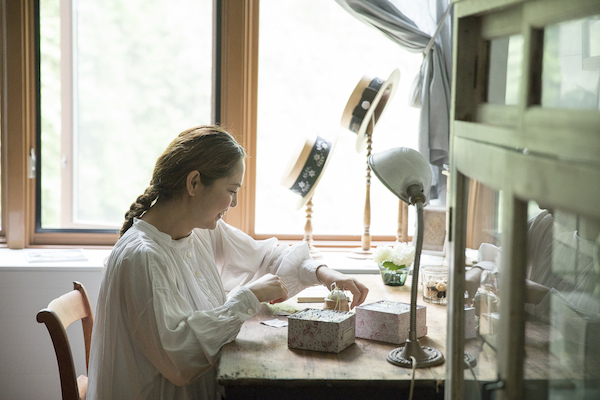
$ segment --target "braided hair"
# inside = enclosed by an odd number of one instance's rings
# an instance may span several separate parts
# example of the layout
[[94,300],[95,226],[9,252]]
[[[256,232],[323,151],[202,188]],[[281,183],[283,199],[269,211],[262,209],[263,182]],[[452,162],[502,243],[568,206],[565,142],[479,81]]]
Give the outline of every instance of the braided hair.
[[234,138],[222,128],[217,126],[200,126],[182,132],[167,148],[157,160],[149,187],[136,200],[125,214],[125,221],[120,231],[120,237],[133,225],[133,218],[142,216],[156,201],[166,201],[184,192],[188,174],[193,171],[199,171],[202,185],[209,186],[216,180],[230,175],[240,159],[244,159],[246,154],[242,146],[238,144]]

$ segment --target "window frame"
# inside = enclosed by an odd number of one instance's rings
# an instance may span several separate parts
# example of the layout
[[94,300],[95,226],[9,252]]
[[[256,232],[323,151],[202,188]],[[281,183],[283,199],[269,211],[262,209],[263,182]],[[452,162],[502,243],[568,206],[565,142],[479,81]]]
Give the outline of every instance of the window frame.
[[2,61],[3,65],[2,82],[2,148],[3,178],[2,182],[3,196],[2,211],[7,218],[2,221],[8,248],[22,248],[28,246],[31,241],[32,202],[33,184],[28,177],[28,156],[32,147],[32,135],[35,131],[35,110],[34,45],[34,2],[24,0],[12,1],[2,0]]
[[[7,182],[7,178],[6,173],[7,169],[5,164],[6,158],[4,154],[4,147],[6,147],[6,142],[2,132],[6,131],[4,128],[4,113],[0,112],[0,246],[6,245],[6,240],[4,226],[6,219],[6,209],[5,204],[7,204],[5,182]],[[3,109],[3,104],[1,101],[5,96],[3,79],[5,70],[4,59],[5,61],[4,52],[0,50],[0,109]],[[0,26],[6,26],[4,6],[3,1],[0,4]],[[4,29],[0,29],[0,43],[3,49],[5,46],[5,38]]]
[[[33,152],[40,159],[37,137],[39,98],[39,79],[36,62],[39,37],[37,15],[38,0],[1,0],[3,25],[2,38],[2,145],[2,225],[6,246],[13,248],[49,246],[112,246],[118,239],[118,232],[106,230],[74,229],[40,229],[36,206],[40,201],[36,189],[38,179],[30,178],[29,154]],[[238,206],[227,213],[226,221],[259,240],[274,236],[255,233],[254,213],[256,188],[257,112],[259,0],[248,0],[241,2],[213,0],[214,33],[213,38],[213,123],[222,125],[243,145],[247,152],[245,184],[238,194]],[[360,247],[361,234],[340,236],[326,235],[314,235],[315,245],[322,247]],[[375,236],[371,238],[372,245],[384,242],[394,242],[398,236],[403,240],[410,240],[407,234],[407,217],[396,236]],[[298,241],[304,238],[300,235],[276,235],[281,241]]]

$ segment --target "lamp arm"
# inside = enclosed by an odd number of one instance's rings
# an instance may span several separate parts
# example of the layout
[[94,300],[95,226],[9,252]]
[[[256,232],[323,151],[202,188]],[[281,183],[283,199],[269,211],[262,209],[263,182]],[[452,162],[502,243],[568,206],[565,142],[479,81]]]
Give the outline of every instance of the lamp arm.
[[419,273],[421,250],[422,252],[423,236],[423,225],[424,221],[423,212],[423,201],[416,201],[417,213],[417,235],[413,273],[411,292],[411,304],[409,332],[409,340],[417,340],[416,323],[416,307],[418,288]]

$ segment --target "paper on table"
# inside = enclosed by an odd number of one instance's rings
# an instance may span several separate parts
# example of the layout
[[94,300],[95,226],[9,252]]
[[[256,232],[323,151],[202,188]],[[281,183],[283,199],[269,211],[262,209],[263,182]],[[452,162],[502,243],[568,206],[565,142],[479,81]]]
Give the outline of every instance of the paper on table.
[[281,328],[279,327],[284,327],[288,326],[288,322],[277,319],[272,319],[274,320],[262,321],[260,322],[268,326],[276,327]]

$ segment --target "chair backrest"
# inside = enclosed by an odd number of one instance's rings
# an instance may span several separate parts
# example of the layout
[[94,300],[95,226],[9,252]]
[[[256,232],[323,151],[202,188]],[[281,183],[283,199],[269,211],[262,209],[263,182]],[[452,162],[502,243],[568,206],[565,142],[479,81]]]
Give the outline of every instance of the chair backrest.
[[[78,380],[75,369],[69,340],[66,333],[66,328],[76,321],[81,319],[82,323],[86,354],[86,372],[89,360],[91,337],[94,318],[93,313],[87,293],[83,285],[78,282],[73,282],[75,289],[51,301],[46,308],[37,313],[37,321],[46,325],[53,343],[58,363],[63,400],[80,400],[80,394],[84,388],[78,387]],[[87,388],[87,379],[84,384]]]

